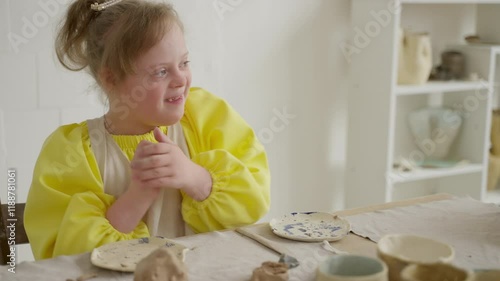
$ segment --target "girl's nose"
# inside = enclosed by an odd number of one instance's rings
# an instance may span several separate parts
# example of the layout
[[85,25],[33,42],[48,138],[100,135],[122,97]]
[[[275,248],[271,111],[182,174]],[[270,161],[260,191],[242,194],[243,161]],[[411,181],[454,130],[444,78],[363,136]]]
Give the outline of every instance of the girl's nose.
[[183,87],[185,84],[187,79],[186,78],[186,74],[178,69],[176,69],[171,73],[171,77],[170,86],[173,88]]

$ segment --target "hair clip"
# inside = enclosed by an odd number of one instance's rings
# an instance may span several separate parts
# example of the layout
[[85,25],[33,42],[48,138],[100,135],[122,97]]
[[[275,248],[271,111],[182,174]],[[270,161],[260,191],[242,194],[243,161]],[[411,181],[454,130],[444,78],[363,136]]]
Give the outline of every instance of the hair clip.
[[97,2],[96,2],[93,4],[91,4],[91,9],[95,11],[101,11],[109,7],[122,1],[123,0],[110,0],[105,2],[104,2],[100,4]]

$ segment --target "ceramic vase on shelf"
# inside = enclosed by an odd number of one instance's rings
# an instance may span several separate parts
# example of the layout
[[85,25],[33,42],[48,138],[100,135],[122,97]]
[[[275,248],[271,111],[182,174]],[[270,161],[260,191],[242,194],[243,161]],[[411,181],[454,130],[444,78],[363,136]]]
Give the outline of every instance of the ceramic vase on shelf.
[[408,117],[409,127],[417,146],[424,154],[427,160],[444,161],[448,160],[451,147],[458,135],[463,121],[460,113],[450,108],[432,107],[427,107],[411,112]]
[[500,110],[498,109],[492,111],[491,130],[490,138],[491,140],[491,153],[496,156],[500,156]]
[[496,187],[500,178],[500,157],[494,155],[490,153],[489,156],[488,169],[487,188],[488,190],[492,190],[496,189]]
[[496,188],[498,181],[500,178],[500,110],[495,110],[492,112],[491,131],[490,135],[491,139],[491,145],[489,158],[488,173],[488,180],[487,184],[488,190],[492,190]]
[[405,84],[423,84],[428,81],[432,68],[432,57],[431,42],[429,34],[425,33],[413,33],[400,29],[399,40],[398,80],[398,84],[402,85]]

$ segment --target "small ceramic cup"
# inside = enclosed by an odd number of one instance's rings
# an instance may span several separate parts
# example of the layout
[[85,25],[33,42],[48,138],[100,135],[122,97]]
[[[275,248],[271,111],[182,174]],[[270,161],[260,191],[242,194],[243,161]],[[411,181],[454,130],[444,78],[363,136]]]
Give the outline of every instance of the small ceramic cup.
[[380,259],[363,256],[347,254],[331,256],[321,263],[320,264],[317,270],[316,281],[388,281],[387,266]]
[[389,273],[389,281],[401,281],[400,274],[403,269],[410,264],[432,264],[441,262],[446,263],[451,262],[454,257],[454,251],[452,247],[444,243],[428,238],[419,236],[403,234],[389,234],[380,239],[377,246],[377,255],[387,264]]
[[479,270],[474,272],[475,277],[474,281],[499,281],[500,279],[500,269],[497,269],[493,270]]
[[462,281],[475,281],[473,272],[465,269],[459,268],[453,265],[444,263],[436,263],[434,264],[413,264],[408,266],[403,269],[401,273],[401,277],[402,281],[441,281],[445,280]]

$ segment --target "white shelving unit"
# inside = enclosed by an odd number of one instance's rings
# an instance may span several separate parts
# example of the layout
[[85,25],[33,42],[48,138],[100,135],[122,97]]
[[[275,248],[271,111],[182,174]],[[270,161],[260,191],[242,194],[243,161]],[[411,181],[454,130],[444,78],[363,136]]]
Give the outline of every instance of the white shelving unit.
[[390,176],[392,184],[412,182],[415,181],[446,177],[450,176],[461,175],[472,173],[481,173],[483,170],[483,166],[480,164],[468,164],[466,165],[461,165],[457,167],[450,168],[432,169],[418,169],[408,172],[402,172],[392,171]]
[[431,81],[423,85],[411,86],[413,85],[397,85],[395,91],[397,96],[409,95],[422,94],[443,93],[465,91],[474,91],[479,90],[482,88],[489,87],[489,82],[485,81],[466,81],[460,82],[442,81]]
[[410,4],[497,4],[500,2],[497,0],[401,0],[401,3]]
[[[500,192],[487,192],[486,187],[490,141],[491,109],[498,106],[495,91],[500,80],[500,46],[466,44],[463,38],[468,35],[477,34],[483,39],[500,41],[500,34],[495,30],[500,24],[500,1],[486,0],[352,0],[352,26],[357,32],[352,41],[354,47],[359,31],[368,33],[369,42],[351,56],[351,83],[349,95],[349,114],[346,189],[346,208],[381,203],[440,192],[446,192],[458,195],[467,195],[480,200],[500,203]],[[407,117],[410,112],[428,106],[442,106],[456,109],[462,112],[462,127],[450,153],[452,159],[466,161],[456,167],[435,169],[417,168],[406,173],[393,168],[397,159],[411,159],[416,155],[426,155],[415,144],[407,123]],[[478,73],[480,81],[430,81],[422,85],[397,85],[398,34],[400,26],[410,30],[430,32],[435,65],[439,65],[441,51],[453,49],[462,52],[466,58],[466,73]],[[390,20],[380,16],[389,14]]]

